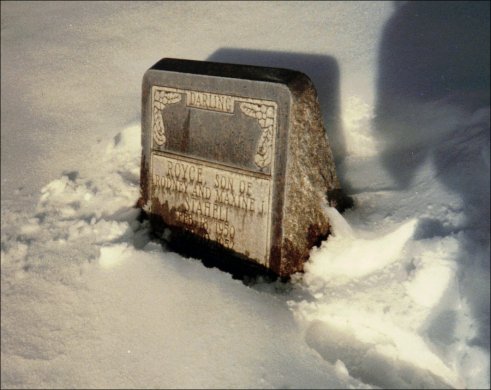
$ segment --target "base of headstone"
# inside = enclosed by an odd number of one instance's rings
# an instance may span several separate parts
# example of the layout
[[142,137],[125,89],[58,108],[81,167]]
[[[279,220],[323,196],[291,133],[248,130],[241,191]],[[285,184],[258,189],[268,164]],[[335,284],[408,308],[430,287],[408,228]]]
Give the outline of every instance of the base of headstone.
[[246,285],[254,283],[260,277],[262,281],[273,282],[277,281],[286,282],[290,281],[290,276],[279,276],[271,270],[257,263],[251,261],[247,257],[233,251],[214,241],[206,240],[202,237],[194,234],[185,229],[168,226],[159,215],[152,214],[148,215],[144,212],[144,218],[149,220],[154,238],[162,243],[162,238],[168,230],[172,233],[165,240],[165,245],[166,249],[177,253],[186,258],[192,258],[202,262],[208,268],[216,268],[227,273],[231,274],[232,278],[240,280]]

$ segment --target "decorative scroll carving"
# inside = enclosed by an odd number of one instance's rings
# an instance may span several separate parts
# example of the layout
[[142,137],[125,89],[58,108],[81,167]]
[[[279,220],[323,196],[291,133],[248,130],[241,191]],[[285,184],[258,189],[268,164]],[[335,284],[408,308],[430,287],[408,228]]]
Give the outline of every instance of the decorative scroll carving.
[[259,140],[254,159],[255,164],[261,169],[270,166],[272,159],[274,126],[275,110],[273,106],[265,104],[258,104],[243,102],[245,103],[240,103],[240,108],[243,113],[258,120],[259,123],[263,131]]
[[181,94],[173,92],[168,92],[154,88],[153,105],[153,139],[156,144],[160,146],[164,145],[166,141],[164,121],[163,122],[162,111],[166,105],[176,103],[181,100]]

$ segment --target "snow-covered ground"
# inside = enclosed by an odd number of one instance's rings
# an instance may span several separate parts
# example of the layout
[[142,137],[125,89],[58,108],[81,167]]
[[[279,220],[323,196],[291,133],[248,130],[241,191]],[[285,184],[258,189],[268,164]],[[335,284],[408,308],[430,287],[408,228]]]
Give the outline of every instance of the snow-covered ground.
[[[489,82],[478,84],[481,64],[489,74],[489,2],[482,27],[483,7],[476,4],[432,6],[384,2],[150,2],[68,3],[1,2],[1,387],[271,388],[490,388],[490,349],[490,238],[490,136]],[[295,275],[290,283],[257,281],[248,286],[221,271],[183,257],[150,240],[147,222],[140,220],[134,206],[139,194],[141,79],[145,70],[162,57],[246,61],[308,70],[317,86],[327,123],[331,121],[322,64],[339,68],[338,128],[342,136],[331,134],[336,145],[341,179],[356,205],[342,215],[328,208],[334,232],[319,248],[314,248],[304,274]],[[451,23],[458,37],[443,28],[442,15],[448,18],[463,14]],[[448,47],[473,56],[463,59],[438,50]],[[479,40],[467,40],[463,31],[479,33]],[[421,70],[413,64],[415,58],[422,58]],[[408,30],[422,38],[416,44]]]

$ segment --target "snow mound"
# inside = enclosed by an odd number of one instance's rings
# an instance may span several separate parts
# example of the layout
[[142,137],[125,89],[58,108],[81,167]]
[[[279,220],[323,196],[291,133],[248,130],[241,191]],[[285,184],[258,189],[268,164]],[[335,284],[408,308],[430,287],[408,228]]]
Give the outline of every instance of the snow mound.
[[30,217],[10,212],[4,213],[2,235],[2,348],[1,353],[2,387],[125,388],[131,387],[192,388],[250,387],[255,388],[312,388],[367,387],[324,360],[306,344],[285,301],[273,295],[249,288],[226,273],[204,267],[201,262],[168,252],[160,244],[150,240],[148,225],[138,219],[139,210],[134,208],[139,192],[140,127],[132,124],[117,134],[101,155],[99,148],[87,157],[101,159],[100,169],[87,178],[77,171],[67,172],[44,187],[34,215]]
[[[303,276],[296,279],[297,285],[305,294],[288,302],[303,330],[308,344],[338,369],[368,384],[385,388],[489,388],[489,277],[489,220],[484,215],[489,216],[489,158],[484,156],[489,148],[489,108],[479,108],[470,113],[441,103],[428,107],[418,107],[418,114],[424,116],[424,130],[418,129],[408,143],[397,142],[398,150],[394,158],[383,162],[370,153],[374,144],[367,149],[351,142],[351,153],[340,166],[342,171],[349,172],[348,185],[355,200],[355,207],[342,216],[334,209],[326,209],[332,224],[332,235],[317,248],[313,248]],[[371,127],[363,118],[371,117],[370,110],[359,109],[346,121],[347,140],[354,139],[362,126],[364,135],[369,136]],[[417,166],[401,164],[396,155],[410,155],[419,162]],[[399,175],[411,178],[410,185],[402,186],[397,181]],[[352,107],[367,107],[353,101]]]
[[[1,140],[1,388],[440,388],[449,387],[490,389],[490,116],[489,97],[489,15],[489,2],[284,2],[280,5],[268,2],[103,2],[1,2],[2,85]],[[258,282],[249,288],[228,275],[171,252],[150,239],[148,227],[134,207],[139,194],[141,78],[146,69],[162,56],[286,67],[307,72],[316,85],[343,188],[354,198],[355,207],[342,216],[329,209],[334,235],[313,251],[304,275],[296,275],[290,284]]]
[[[463,380],[436,355],[425,341],[424,335],[419,335],[419,328],[430,312],[424,309],[436,305],[455,275],[451,265],[442,260],[435,264],[438,259],[428,246],[424,248],[423,257],[433,257],[431,262],[411,270],[403,260],[409,255],[405,248],[413,237],[417,226],[417,220],[410,220],[389,233],[376,235],[372,232],[357,232],[347,228],[346,223],[335,209],[329,209],[334,234],[318,248],[314,248],[302,282],[314,297],[313,301],[289,302],[299,320],[304,324],[307,343],[333,364],[340,359],[349,373],[367,383],[386,388],[430,388],[453,387],[460,388],[464,386]],[[421,296],[422,291],[429,292],[429,296]]]

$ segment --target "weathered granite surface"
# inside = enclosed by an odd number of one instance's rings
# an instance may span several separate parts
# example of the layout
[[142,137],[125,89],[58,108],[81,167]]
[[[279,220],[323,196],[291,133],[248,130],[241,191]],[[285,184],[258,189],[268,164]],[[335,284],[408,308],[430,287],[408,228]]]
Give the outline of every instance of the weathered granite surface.
[[329,222],[324,208],[330,200],[325,193],[336,194],[340,191],[332,155],[323,125],[316,92],[309,78],[302,73],[290,70],[172,59],[163,59],[146,72],[143,81],[142,110],[142,141],[141,198],[138,204],[149,214],[155,230],[160,231],[167,226],[172,232],[172,242],[185,251],[194,248],[192,253],[200,257],[207,255],[229,262],[243,261],[267,269],[280,276],[287,276],[302,269],[311,248],[329,235]]
[[283,218],[283,235],[281,243],[281,261],[273,267],[282,275],[290,274],[302,270],[303,264],[308,258],[310,249],[329,234],[329,221],[323,209],[327,205],[326,192],[339,188],[339,183],[337,178],[332,154],[322,122],[322,118],[315,89],[309,78],[300,73],[294,80],[287,84],[292,97],[290,125],[288,133],[287,163],[285,175],[285,204]]

